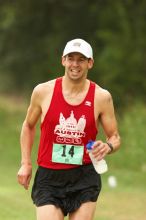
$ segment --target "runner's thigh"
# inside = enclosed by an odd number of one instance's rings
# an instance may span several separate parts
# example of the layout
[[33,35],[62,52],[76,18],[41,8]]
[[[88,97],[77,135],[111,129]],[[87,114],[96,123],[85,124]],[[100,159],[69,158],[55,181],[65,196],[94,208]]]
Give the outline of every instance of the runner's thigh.
[[85,202],[87,203],[83,203],[75,212],[69,214],[69,220],[93,220],[94,215],[96,207],[96,202]]
[[37,216],[37,220],[63,220],[64,218],[64,216],[60,208],[57,207],[53,205],[43,205],[45,206],[41,206],[36,208]]

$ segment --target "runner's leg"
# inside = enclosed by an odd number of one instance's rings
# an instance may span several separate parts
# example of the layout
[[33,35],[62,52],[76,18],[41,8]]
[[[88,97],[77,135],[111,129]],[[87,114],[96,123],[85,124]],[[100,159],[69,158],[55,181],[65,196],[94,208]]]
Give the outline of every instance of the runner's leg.
[[69,220],[93,220],[94,215],[96,207],[96,202],[85,202],[87,203],[83,203],[75,212],[69,214]]
[[61,209],[53,205],[43,205],[45,206],[41,206],[36,208],[37,216],[37,220],[63,220],[64,218],[64,217],[63,213]]

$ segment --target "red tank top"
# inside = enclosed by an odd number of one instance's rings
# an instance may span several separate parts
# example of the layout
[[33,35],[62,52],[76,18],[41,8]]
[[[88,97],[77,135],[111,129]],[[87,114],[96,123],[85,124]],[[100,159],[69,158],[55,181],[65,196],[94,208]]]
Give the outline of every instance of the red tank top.
[[87,152],[86,154],[86,145],[89,140],[95,140],[97,133],[96,125],[94,115],[94,101],[95,87],[95,83],[90,81],[90,85],[86,96],[82,102],[78,105],[71,105],[65,101],[62,91],[62,78],[55,79],[56,80],[53,94],[49,109],[41,125],[41,134],[38,155],[38,165],[48,168],[55,169],[67,169],[74,168],[80,165],[62,163],[58,162],[53,162],[52,159],[53,144],[68,144],[76,146],[83,145],[84,150],[83,151],[83,159],[82,164],[87,164],[92,163]]

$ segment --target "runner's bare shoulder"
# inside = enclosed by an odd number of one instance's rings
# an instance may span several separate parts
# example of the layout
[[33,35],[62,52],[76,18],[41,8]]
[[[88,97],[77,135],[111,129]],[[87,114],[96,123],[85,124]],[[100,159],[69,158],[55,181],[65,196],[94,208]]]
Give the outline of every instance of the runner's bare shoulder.
[[56,79],[55,79],[42,83],[38,84],[34,89],[33,92],[38,95],[40,96],[46,94],[44,93],[50,94],[48,93],[52,93],[52,91],[53,91]]
[[112,101],[112,97],[109,91],[105,89],[104,89],[98,85],[96,85],[95,94],[95,103],[96,101],[99,105],[100,102],[100,104],[104,104],[108,103]]

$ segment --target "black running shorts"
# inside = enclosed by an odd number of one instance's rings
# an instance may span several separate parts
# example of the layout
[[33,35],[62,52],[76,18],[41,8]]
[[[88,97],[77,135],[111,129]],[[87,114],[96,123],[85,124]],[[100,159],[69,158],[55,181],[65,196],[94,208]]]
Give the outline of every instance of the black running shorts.
[[61,208],[65,216],[79,208],[81,204],[86,202],[91,201],[95,202],[97,199],[101,189],[101,178],[99,174],[95,171],[92,164],[84,165],[73,169],[57,170],[47,169],[49,168],[38,167],[34,181],[32,189],[32,199],[34,203],[37,207],[45,205],[52,204],[56,206]]

